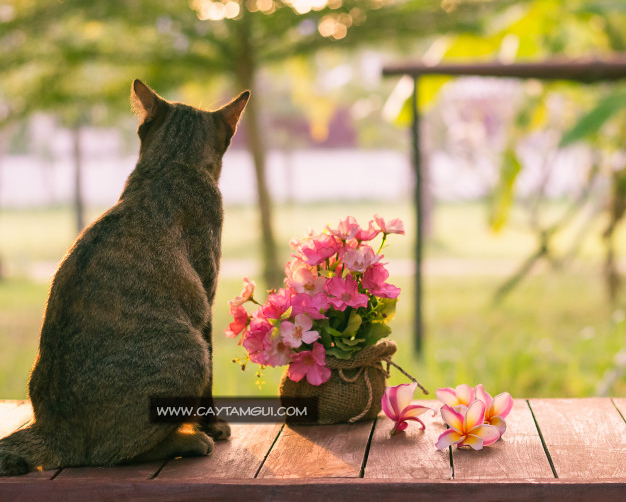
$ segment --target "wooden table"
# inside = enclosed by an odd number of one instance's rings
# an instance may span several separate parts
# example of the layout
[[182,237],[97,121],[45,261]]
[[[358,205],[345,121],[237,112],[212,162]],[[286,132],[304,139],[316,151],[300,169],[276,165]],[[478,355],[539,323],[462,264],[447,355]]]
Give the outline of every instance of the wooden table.
[[[112,468],[73,468],[31,473],[24,476],[0,478],[0,501],[56,500],[65,502],[110,500],[181,501],[210,500],[246,501],[293,499],[336,501],[351,500],[383,500],[448,501],[457,500],[504,501],[559,500],[626,501],[626,398],[588,398],[584,399],[543,399],[517,400],[507,421],[508,429],[501,441],[478,452],[453,449],[437,451],[433,444],[446,427],[438,416],[423,415],[427,427],[424,433],[412,422],[406,432],[389,437],[391,422],[381,415],[374,423],[309,427],[291,427],[280,424],[234,424],[232,439],[218,442],[211,457],[181,459]],[[0,438],[25,424],[33,417],[30,403],[22,401],[0,401]],[[437,407],[437,401],[422,401],[426,406]]]

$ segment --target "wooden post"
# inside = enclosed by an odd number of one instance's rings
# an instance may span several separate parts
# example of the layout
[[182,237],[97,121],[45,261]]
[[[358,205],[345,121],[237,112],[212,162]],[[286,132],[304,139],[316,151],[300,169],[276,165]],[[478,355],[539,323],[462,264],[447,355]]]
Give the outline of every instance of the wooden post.
[[422,305],[422,263],[423,241],[423,214],[422,210],[423,202],[422,173],[420,143],[420,122],[418,98],[419,86],[418,84],[419,78],[416,74],[414,77],[414,88],[411,101],[412,109],[411,139],[412,147],[412,158],[415,177],[414,199],[416,215],[416,233],[415,266],[414,334],[414,350],[419,356],[422,352],[424,335],[423,330]]

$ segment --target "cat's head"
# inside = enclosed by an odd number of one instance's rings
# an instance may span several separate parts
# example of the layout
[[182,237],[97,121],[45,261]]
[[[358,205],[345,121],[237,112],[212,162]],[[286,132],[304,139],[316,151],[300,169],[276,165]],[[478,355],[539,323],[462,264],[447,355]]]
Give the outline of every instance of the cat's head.
[[229,103],[218,110],[212,111],[203,110],[181,103],[167,101],[158,95],[149,87],[139,80],[134,80],[131,90],[131,102],[133,109],[141,121],[137,131],[141,141],[140,160],[156,163],[163,163],[178,161],[193,165],[199,165],[207,169],[217,181],[221,171],[221,160],[236,130],[239,119],[250,96],[248,91],[243,92]]

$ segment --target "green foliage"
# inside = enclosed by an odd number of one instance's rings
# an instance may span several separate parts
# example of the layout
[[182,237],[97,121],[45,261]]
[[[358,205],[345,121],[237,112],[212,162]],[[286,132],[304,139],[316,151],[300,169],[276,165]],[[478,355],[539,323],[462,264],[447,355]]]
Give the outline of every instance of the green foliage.
[[500,172],[499,182],[492,195],[489,217],[489,224],[494,231],[499,232],[507,222],[514,202],[514,191],[517,178],[522,169],[522,167],[514,147],[510,146],[504,152]]
[[615,92],[602,98],[590,111],[585,114],[568,130],[564,133],[560,142],[560,147],[565,147],[582,140],[587,139],[598,134],[607,121],[626,108],[626,92]]

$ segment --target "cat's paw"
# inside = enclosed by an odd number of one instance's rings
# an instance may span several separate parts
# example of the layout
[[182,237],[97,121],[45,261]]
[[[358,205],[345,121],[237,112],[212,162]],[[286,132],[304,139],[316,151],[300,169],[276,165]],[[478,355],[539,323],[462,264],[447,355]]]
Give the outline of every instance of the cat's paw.
[[188,456],[207,456],[211,454],[214,447],[214,443],[213,439],[203,432],[196,431],[192,433],[181,434],[178,438],[178,443],[179,456],[187,457]]
[[21,475],[25,474],[30,471],[27,462],[21,456],[10,453],[0,453],[0,476],[8,476]]
[[215,421],[205,422],[200,425],[200,430],[201,430],[210,436],[215,440],[224,440],[228,439],[231,435],[231,429],[229,424],[224,420],[217,418]]

